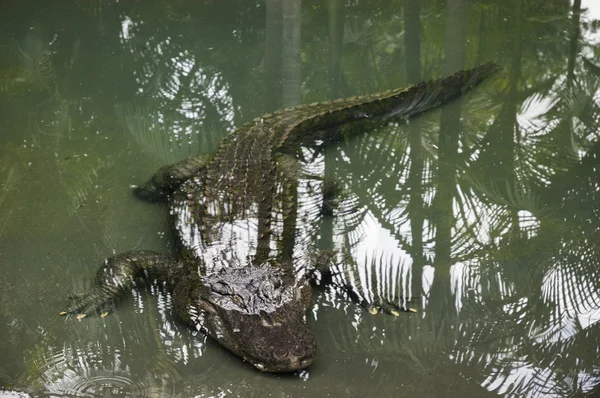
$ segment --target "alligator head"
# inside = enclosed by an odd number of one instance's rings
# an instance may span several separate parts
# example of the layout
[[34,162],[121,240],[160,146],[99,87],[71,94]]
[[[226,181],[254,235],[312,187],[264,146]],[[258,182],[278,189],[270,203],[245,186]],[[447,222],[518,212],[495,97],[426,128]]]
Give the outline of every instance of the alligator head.
[[268,262],[260,266],[251,265],[241,268],[226,268],[206,276],[184,279],[174,292],[174,307],[181,317],[199,330],[203,330],[222,345],[262,371],[275,372],[286,372],[299,370],[308,367],[312,362],[316,354],[316,340],[306,321],[306,311],[311,301],[311,285],[306,281],[297,281],[295,277],[281,268]]

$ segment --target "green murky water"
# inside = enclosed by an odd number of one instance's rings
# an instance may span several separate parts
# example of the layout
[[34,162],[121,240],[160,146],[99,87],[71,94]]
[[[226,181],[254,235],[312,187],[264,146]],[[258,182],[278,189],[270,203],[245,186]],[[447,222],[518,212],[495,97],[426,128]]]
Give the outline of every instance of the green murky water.
[[[600,8],[596,1],[406,1],[149,1],[118,1],[4,1],[0,12],[0,387],[41,396],[411,396],[581,396],[597,394],[600,383],[600,171]],[[193,154],[213,151],[227,131],[259,115],[284,106],[384,90],[447,74],[491,59],[501,64],[504,70],[459,101],[405,124],[379,127],[368,134],[333,146],[315,160],[315,167],[346,187],[339,217],[324,221],[316,238],[325,247],[345,248],[352,256],[348,280],[367,302],[408,293],[418,314],[372,315],[331,286],[318,289],[308,318],[320,345],[317,359],[308,370],[292,375],[261,374],[211,341],[196,335],[171,315],[171,297],[154,286],[134,290],[109,317],[74,321],[57,316],[68,304],[68,293],[88,286],[100,262],[112,254],[135,249],[172,250],[166,207],[137,201],[129,190],[161,166]]]

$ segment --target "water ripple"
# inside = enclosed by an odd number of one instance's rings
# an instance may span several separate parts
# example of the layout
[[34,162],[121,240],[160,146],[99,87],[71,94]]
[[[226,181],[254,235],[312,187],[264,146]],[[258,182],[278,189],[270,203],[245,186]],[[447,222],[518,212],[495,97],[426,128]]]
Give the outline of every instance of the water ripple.
[[65,346],[61,348],[51,347],[37,359],[33,363],[34,370],[31,375],[47,394],[51,396],[95,397],[102,396],[125,396],[148,397],[174,394],[174,382],[178,377],[173,367],[156,364],[143,375],[132,374],[120,359],[124,355],[118,349],[107,347],[102,347],[98,344],[89,344],[85,347],[80,348]]

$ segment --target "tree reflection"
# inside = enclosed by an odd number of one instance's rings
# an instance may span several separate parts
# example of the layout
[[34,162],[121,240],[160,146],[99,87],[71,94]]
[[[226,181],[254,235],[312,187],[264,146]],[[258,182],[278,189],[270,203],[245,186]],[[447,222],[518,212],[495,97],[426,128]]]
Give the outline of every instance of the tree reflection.
[[[412,370],[424,382],[440,369],[454,369],[457,377],[471,378],[491,392],[512,396],[563,396],[588,393],[600,383],[599,342],[600,176],[600,74],[598,45],[587,34],[597,29],[598,21],[588,21],[579,1],[514,0],[509,3],[450,1],[443,4],[431,1],[351,2],[331,0],[325,6],[312,1],[267,2],[234,1],[232,8],[209,2],[192,5],[181,2],[76,2],[50,2],[45,10],[12,4],[10,10],[18,14],[31,13],[32,29],[19,28],[5,16],[0,46],[0,105],[2,144],[0,151],[0,241],[4,248],[19,244],[38,245],[41,236],[79,235],[90,263],[124,247],[120,228],[128,211],[122,193],[136,175],[193,153],[213,151],[229,129],[248,119],[279,107],[282,101],[305,102],[375,91],[434,77],[496,58],[506,69],[475,92],[448,107],[405,124],[396,123],[317,155],[317,169],[338,182],[345,192],[335,218],[317,219],[321,247],[338,249],[349,257],[339,284],[351,284],[367,305],[379,298],[419,308],[420,314],[404,319],[376,319],[351,305],[343,293],[327,288],[313,311],[320,316],[331,308],[346,312],[350,328],[324,326],[336,345],[326,355],[361,355],[371,363],[389,361]],[[104,354],[115,372],[126,378],[127,369],[117,366],[118,347],[139,344],[134,337],[124,343],[101,338],[98,346],[65,345],[61,338],[47,339],[26,354],[33,373],[22,378],[31,385],[42,379],[58,383],[55,391],[76,390],[72,385],[60,385],[64,373],[87,368],[89,378],[104,375],[96,360]],[[169,298],[161,298],[159,313],[137,318],[131,330],[139,337],[146,330],[158,330],[158,341],[140,341],[156,351],[155,374],[182,379],[180,364],[189,365],[189,351],[197,355],[205,346],[183,338],[176,323],[166,319]],[[49,180],[55,185],[49,200],[24,203],[23,198],[40,198],[39,188],[29,182]],[[2,316],[20,313],[18,294],[2,296]],[[7,341],[19,341],[28,323],[6,321]],[[286,5],[293,35],[284,42],[282,6]],[[73,16],[54,23],[41,14],[61,14],[66,8]],[[32,213],[45,228],[29,228]],[[126,171],[117,172],[126,157],[134,157]],[[346,128],[374,130],[367,122]],[[49,209],[61,209],[61,217],[51,217]],[[282,58],[283,46],[295,56]],[[157,379],[147,383],[159,391]],[[12,287],[2,279],[2,291]]]
[[[600,186],[598,170],[598,79],[585,59],[579,57],[563,70],[555,62],[545,75],[523,75],[523,36],[532,27],[524,22],[531,5],[519,1],[511,20],[515,27],[506,74],[489,85],[504,92],[492,94],[492,89],[474,94],[464,105],[461,127],[444,118],[443,109],[439,129],[439,152],[424,149],[428,155],[423,170],[439,169],[437,184],[426,175],[418,182],[404,175],[419,158],[400,155],[414,152],[405,141],[400,149],[392,144],[389,135],[410,136],[412,125],[361,140],[354,149],[340,148],[340,175],[356,194],[361,205],[368,206],[375,223],[364,218],[345,223],[347,236],[374,234],[373,228],[392,234],[395,241],[383,249],[373,245],[366,256],[350,248],[358,276],[373,269],[376,279],[355,278],[365,285],[365,300],[389,283],[389,275],[395,275],[397,287],[408,283],[402,269],[419,263],[411,251],[411,243],[421,240],[410,211],[411,195],[424,189],[423,198],[436,198],[429,204],[434,213],[426,212],[425,246],[429,248],[428,262],[436,268],[432,287],[425,286],[429,299],[424,308],[429,332],[454,337],[456,342],[443,342],[437,349],[451,353],[448,358],[454,363],[480,368],[482,385],[491,391],[516,396],[562,396],[589,392],[598,382],[598,348],[591,342],[597,339],[600,302],[596,277],[599,257],[597,192]],[[403,353],[424,370],[430,368],[428,349],[437,344],[424,338],[409,345],[396,335],[382,351]],[[422,129],[424,137],[436,137],[437,127],[425,120]],[[572,34],[566,45],[579,46],[578,35]],[[401,264],[392,260],[398,249],[404,252]],[[394,161],[379,162],[383,155],[382,147]],[[496,105],[485,96],[503,100]],[[451,291],[456,300],[444,302]],[[460,131],[455,144],[448,140]],[[580,18],[575,2],[574,18]],[[441,264],[452,264],[450,271]]]

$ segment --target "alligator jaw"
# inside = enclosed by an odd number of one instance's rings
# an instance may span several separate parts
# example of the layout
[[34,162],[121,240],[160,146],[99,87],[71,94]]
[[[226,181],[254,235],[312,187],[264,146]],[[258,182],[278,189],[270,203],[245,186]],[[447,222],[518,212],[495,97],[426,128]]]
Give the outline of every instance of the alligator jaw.
[[284,366],[279,365],[278,367],[267,367],[260,363],[253,363],[252,365],[259,370],[263,372],[276,373],[291,372],[303,370],[312,364],[314,357],[302,359],[295,357],[289,359],[289,363]]
[[312,362],[316,354],[316,340],[306,321],[306,312],[310,303],[311,287],[307,280],[298,281],[293,274],[271,264],[267,263],[260,266],[249,266],[238,268],[225,268],[215,273],[200,277],[187,277],[179,284],[173,295],[174,307],[181,318],[199,330],[203,330],[223,346],[259,370],[265,372],[294,372],[308,367]]

